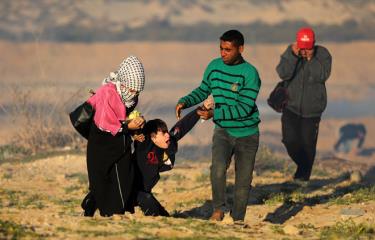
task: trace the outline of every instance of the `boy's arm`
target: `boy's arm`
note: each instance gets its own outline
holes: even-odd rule
[[[177,141],[179,140],[194,127],[197,122],[200,118],[200,117],[197,113],[197,109],[195,109],[186,115],[175,124],[172,128],[169,133],[170,133],[171,137],[175,137]]]

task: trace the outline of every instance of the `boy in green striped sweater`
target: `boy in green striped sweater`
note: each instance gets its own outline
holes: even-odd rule
[[[241,54],[244,49],[244,39],[242,34],[236,30],[229,30],[220,37],[220,48],[221,58],[214,59],[210,62],[205,71],[201,84],[189,94],[180,99],[176,107],[176,117],[180,118],[181,110],[200,103],[212,94],[215,104],[215,109],[207,111],[198,111],[198,114],[204,119],[208,119],[212,117],[215,124],[215,128],[213,137],[212,152],[211,178],[213,205],[214,210],[210,218],[211,220],[222,221],[225,209],[226,173],[233,154],[235,161],[235,178],[234,203],[230,214],[234,221],[243,222],[245,216],[255,158],[259,143],[259,132],[258,125],[260,121],[259,116],[259,112],[255,103],[261,84],[256,68],[242,58]]]

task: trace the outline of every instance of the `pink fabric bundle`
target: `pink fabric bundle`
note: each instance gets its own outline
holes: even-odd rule
[[[111,83],[107,83],[99,88],[94,95],[87,100],[88,103],[94,107],[95,111],[94,122],[97,127],[105,131],[109,131],[113,136],[116,135],[121,128],[121,121],[124,121],[126,118],[126,109],[124,104],[121,100],[121,98],[116,89],[115,85]]]

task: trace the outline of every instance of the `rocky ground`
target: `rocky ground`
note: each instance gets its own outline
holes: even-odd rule
[[[350,159],[318,159],[314,171],[312,179],[308,185],[302,186],[289,181],[293,169],[287,161],[282,168],[266,163],[268,155],[258,160],[245,219],[246,226],[234,225],[227,215],[223,222],[218,223],[207,220],[211,212],[211,192],[209,180],[209,162],[177,162],[174,170],[164,173],[154,192],[156,196],[173,216],[169,218],[161,217],[144,217],[138,208],[135,214],[102,218],[97,214],[92,218],[83,217],[80,203],[87,190],[87,180],[85,155],[62,154],[63,155],[19,163],[4,163],[0,165],[0,239],[36,238],[45,239],[154,239],[176,238],[193,239],[312,239],[341,239],[350,238],[375,239],[375,189],[374,184],[375,168],[368,164],[360,164]],[[229,206],[232,202],[234,175],[233,165],[228,171],[228,182],[227,195]],[[263,149],[260,154],[265,154]]]

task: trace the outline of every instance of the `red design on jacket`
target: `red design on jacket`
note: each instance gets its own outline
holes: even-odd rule
[[[147,155],[147,163],[150,164],[154,165],[158,164],[158,160],[156,155],[155,152],[151,151],[153,152],[149,152]]]

